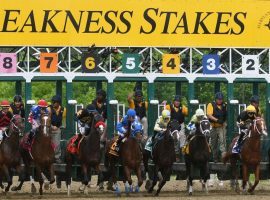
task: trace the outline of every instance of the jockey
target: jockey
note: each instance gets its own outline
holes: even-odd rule
[[[155,137],[156,137],[157,133],[164,133],[166,131],[167,127],[168,124],[171,118],[171,114],[170,111],[165,109],[165,110],[162,111],[162,115],[158,117],[158,119],[156,121],[154,128],[154,133],[152,137],[152,141],[154,141]]]
[[[47,107],[48,107],[48,103],[43,99],[39,100],[37,105],[32,106],[32,107],[29,114],[28,121],[28,122],[32,124],[32,129],[30,131],[28,138],[26,142],[29,145],[31,145],[32,140],[35,135],[37,129],[39,128],[40,124],[40,118],[42,114],[49,114],[49,111]]]
[[[245,110],[241,112],[237,119],[238,125],[240,129],[240,135],[237,141],[233,147],[232,152],[233,153],[240,153],[241,147],[242,142],[245,137],[248,133],[249,129],[252,124],[254,119],[255,119],[256,115],[256,109],[253,105],[249,105]]]
[[[0,112],[0,144],[4,138],[5,134],[5,132],[7,129],[9,125],[12,118],[12,114],[9,110],[10,104],[7,100],[4,100],[1,102],[1,106],[2,110]]]
[[[199,108],[199,109],[196,110],[194,115],[192,117],[188,125],[187,124],[187,129],[190,131],[189,134],[192,135],[196,132],[196,127],[195,125],[200,123],[203,120],[208,120],[208,119],[205,114],[203,110]]]
[[[250,99],[250,105],[253,105],[255,107],[256,111],[256,116],[261,116],[262,115],[261,110],[259,106],[259,97],[257,95],[253,95]]]
[[[119,136],[116,143],[117,144],[116,149],[116,151],[119,151],[120,144],[124,138],[127,131],[128,125],[129,122],[133,123],[130,125],[132,126],[134,122],[135,123],[139,123],[139,120],[137,116],[136,115],[136,111],[133,109],[128,109],[127,113],[121,121],[120,123],[119,121],[116,127],[117,132],[118,130],[118,136]]]
[[[13,115],[18,114],[23,118],[25,118],[25,110],[21,95],[15,95],[13,99],[13,103],[11,104],[10,105],[9,111],[10,111]]]
[[[107,105],[106,92],[104,90],[100,89],[101,90],[98,90],[96,95],[97,95],[96,99],[93,100],[92,103],[95,107],[98,113],[102,115],[102,116],[106,121],[107,117]]]
[[[75,115],[75,119],[78,123],[78,125],[79,133],[76,133],[78,136],[76,140],[75,140],[73,145],[76,146],[77,146],[82,137],[83,136],[87,135],[89,133],[90,129],[91,118],[90,114],[97,115],[98,115],[98,112],[93,104],[88,104],[90,105],[87,105],[86,109],[82,109],[78,111]]]

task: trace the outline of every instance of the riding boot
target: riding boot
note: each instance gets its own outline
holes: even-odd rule
[[[245,133],[246,132],[241,131],[240,135],[235,145],[233,146],[232,153],[240,153],[240,146],[243,140]]]
[[[119,136],[118,140],[116,141],[116,145],[115,149],[118,153],[119,152],[121,143],[124,137]]]
[[[73,142],[74,147],[78,147],[79,141],[81,140],[82,136],[82,134],[78,134],[77,138],[74,142],[74,144]]]

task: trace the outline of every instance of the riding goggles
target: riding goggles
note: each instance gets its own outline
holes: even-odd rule
[[[255,113],[251,112],[246,113],[249,115],[255,115]]]

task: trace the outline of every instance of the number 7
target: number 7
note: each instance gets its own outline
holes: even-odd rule
[[[46,67],[46,68],[50,68],[52,62],[54,58],[52,57],[44,57],[44,60],[48,60]]]

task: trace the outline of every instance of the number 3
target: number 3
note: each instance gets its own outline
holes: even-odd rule
[[[207,66],[206,66],[208,70],[214,70],[216,68],[215,59],[211,58],[210,58],[208,59],[207,60]]]

